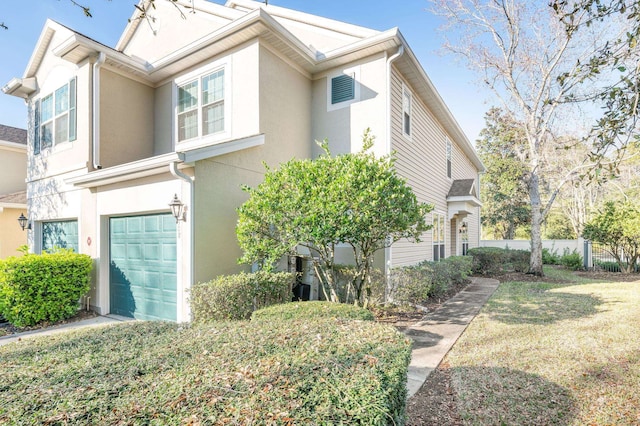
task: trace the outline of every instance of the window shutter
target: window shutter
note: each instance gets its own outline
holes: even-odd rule
[[[68,134],[68,140],[73,141],[77,139],[77,125],[76,102],[76,78],[74,77],[69,83],[69,114],[68,127],[69,125]]]
[[[332,78],[331,83],[331,103],[334,104],[354,99],[355,97],[355,80],[353,76],[347,75],[342,75]]]
[[[33,150],[34,154],[40,154],[40,101],[39,99],[34,102],[33,128]]]

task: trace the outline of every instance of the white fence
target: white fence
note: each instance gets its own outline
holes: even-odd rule
[[[576,251],[582,255],[584,248],[584,239],[578,239],[576,240],[542,240],[543,248],[547,248],[550,252],[561,255],[566,251],[571,252]],[[507,248],[519,250],[530,250],[531,246],[530,240],[480,240],[480,247],[492,247]]]

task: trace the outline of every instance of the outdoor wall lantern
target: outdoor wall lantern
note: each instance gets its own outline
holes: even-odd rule
[[[26,218],[22,212],[20,216],[18,219],[17,219],[22,230],[23,230],[24,232],[25,228],[29,230],[31,229],[31,223],[28,221],[27,216]]]
[[[176,224],[180,221],[186,221],[186,212],[187,208],[181,201],[177,196],[177,194],[174,194],[174,198],[169,204],[172,214],[176,220]]]
[[[458,232],[462,234],[467,232],[467,224],[465,223],[463,223],[460,228]]]

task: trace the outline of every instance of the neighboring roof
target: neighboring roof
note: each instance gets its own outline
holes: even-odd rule
[[[26,145],[27,143],[27,132],[25,129],[17,128],[0,124],[0,141],[4,141],[9,142]]]
[[[4,195],[0,195],[0,207],[17,208],[26,207],[27,203],[27,195],[26,191],[21,191],[13,193]]]
[[[448,197],[476,196],[475,191],[475,179],[464,179],[462,180],[454,180],[447,196]]]

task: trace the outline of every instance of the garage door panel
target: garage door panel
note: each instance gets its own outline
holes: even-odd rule
[[[176,227],[175,220],[170,214],[118,218],[112,218],[111,223],[114,230],[126,229],[126,233],[111,232],[112,261],[119,270],[118,278],[112,278],[111,293],[112,312],[121,315],[125,315],[148,320],[176,320],[177,296]],[[167,222],[173,226],[166,226]]]

